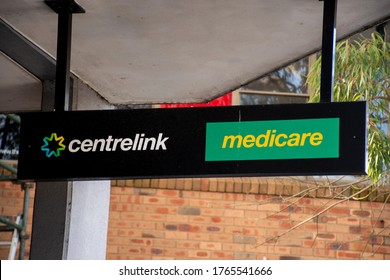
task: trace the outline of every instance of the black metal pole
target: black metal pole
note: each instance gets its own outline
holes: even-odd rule
[[[32,230],[30,254],[30,259],[66,259],[67,233],[67,217],[69,209],[71,188],[68,182],[37,182],[34,203],[33,223]],[[72,0],[49,0],[44,2],[58,14],[57,53],[55,90],[54,95],[54,108],[49,108],[58,111],[64,111],[71,110],[72,98],[70,74],[71,43],[72,27],[72,13],[85,13],[84,9]]]
[[[85,13],[85,10],[73,0],[46,0],[45,3],[54,11],[58,14],[57,50],[55,93],[54,111],[65,111],[71,109],[71,105],[70,78],[71,47],[72,29],[72,13]]]
[[[57,61],[56,72],[55,95],[55,111],[66,111],[70,109],[71,100],[70,89],[70,69],[71,47],[72,21],[72,14],[65,9],[62,9],[58,15],[58,23],[57,46]]]
[[[335,56],[336,34],[336,27],[337,5],[337,0],[319,0],[324,2],[323,17],[322,45],[321,79],[320,92],[320,102],[332,102],[333,100],[334,71]]]

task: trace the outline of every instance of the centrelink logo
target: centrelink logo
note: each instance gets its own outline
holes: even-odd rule
[[[52,133],[50,137],[44,137],[43,139],[44,145],[41,146],[41,150],[46,153],[46,157],[50,158],[52,156],[56,157],[60,156],[60,152],[66,149],[66,147],[63,143],[64,139],[64,137],[60,136],[59,138],[56,133]]]
[[[64,143],[65,140],[63,136],[57,136],[57,133],[52,133],[51,136],[47,136],[42,139],[44,143],[41,147],[41,149],[49,159],[51,156],[59,157],[62,151],[66,150],[72,153],[83,152],[83,153],[92,152],[114,152],[118,150],[126,152],[127,151],[144,151],[167,150],[166,143],[170,137],[164,137],[163,133],[159,133],[157,137],[145,137],[145,133],[136,133],[133,138],[113,138],[111,134],[107,138],[97,139],[72,139],[69,143],[67,147]]]

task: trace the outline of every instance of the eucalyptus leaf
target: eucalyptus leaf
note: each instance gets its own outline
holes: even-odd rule
[[[368,174],[375,182],[379,179],[383,173],[390,170],[390,134],[389,130],[390,78],[390,43],[386,42],[378,33],[373,33],[371,38],[363,38],[360,40],[346,40],[337,44],[336,49],[335,74],[334,87],[334,101],[338,102],[367,100],[369,109],[368,136]],[[308,73],[307,82],[314,91],[309,102],[318,102],[320,98],[321,55],[312,66]]]

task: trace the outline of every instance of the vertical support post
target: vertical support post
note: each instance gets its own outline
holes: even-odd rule
[[[55,95],[55,111],[65,111],[70,110],[71,99],[70,90],[70,69],[71,47],[72,21],[72,14],[67,11],[62,9],[58,15],[58,21],[57,44],[57,59],[56,72]]]
[[[68,182],[38,182],[36,185],[36,189],[34,201],[34,207],[32,229],[30,252],[30,260],[61,260],[66,257],[67,237],[67,220],[69,208],[70,189],[71,187]]]
[[[324,2],[323,17],[322,45],[322,54],[321,75],[320,102],[332,102],[333,100],[334,71],[335,56],[336,34],[336,27],[337,5],[337,0],[319,0]]]
[[[69,229],[69,214],[71,205],[72,189],[72,182],[37,182],[34,205],[33,224],[31,242],[30,259],[46,259],[59,260],[67,258],[67,252]],[[47,110],[63,111],[70,110],[72,102],[70,84],[70,67],[72,24],[72,13],[85,13],[85,10],[72,0],[45,1],[46,4],[55,11],[58,15],[57,54],[54,104],[48,100],[43,100],[42,107]],[[48,97],[43,95],[43,99]]]

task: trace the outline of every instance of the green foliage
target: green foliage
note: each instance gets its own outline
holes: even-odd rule
[[[390,43],[385,42],[379,34],[373,33],[371,38],[352,42],[348,40],[338,43],[336,47],[336,54],[334,84],[334,101],[340,102],[347,101],[355,101],[366,100],[369,108],[368,147],[368,174],[374,181],[378,180],[383,172],[390,169],[390,153],[389,120],[390,86]],[[307,82],[314,89],[314,93],[310,100],[312,102],[318,102],[320,98],[320,87],[321,57],[319,57],[310,70],[308,75]]]

